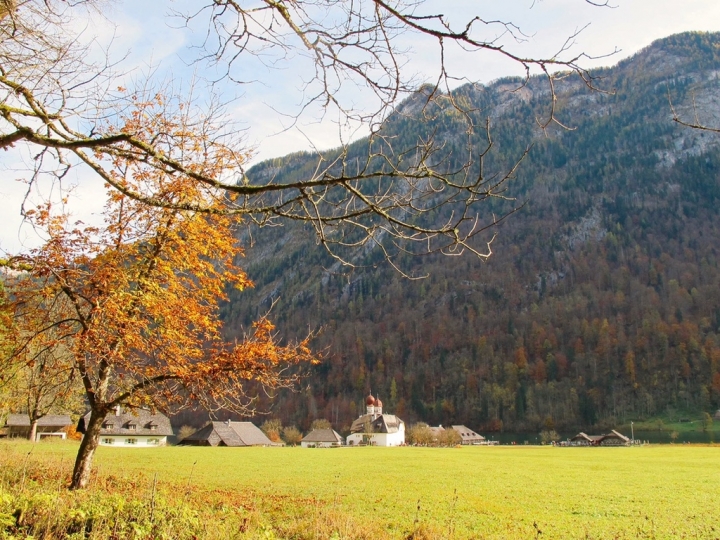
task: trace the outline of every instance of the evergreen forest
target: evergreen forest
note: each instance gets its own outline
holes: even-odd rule
[[[686,33],[660,40],[615,66],[594,71],[597,92],[571,76],[557,84],[558,119],[564,124],[541,129],[537,121],[548,115],[549,93],[542,79],[502,79],[486,86],[466,85],[454,91],[453,99],[471,107],[478,130],[469,136],[458,120],[459,110],[440,101],[424,109],[421,120],[411,114],[424,99],[422,89],[400,106],[381,128],[397,147],[426,131],[445,143],[437,166],[452,168],[465,161],[468,136],[479,153],[488,144],[482,127],[488,118],[493,144],[482,165],[485,176],[504,175],[530,149],[506,185],[505,198],[490,199],[477,206],[483,222],[519,209],[477,240],[479,248],[492,239],[492,255],[486,262],[470,255],[397,256],[404,270],[425,279],[407,279],[386,263],[378,249],[362,249],[350,254],[355,268],[342,267],[318,244],[312,231],[295,224],[237,232],[247,253],[240,262],[256,285],[253,289],[235,293],[222,309],[226,332],[231,338],[269,309],[282,337],[299,337],[318,329],[313,348],[324,353],[322,363],[309,369],[301,388],[260,399],[260,405],[285,423],[307,429],[315,418],[326,418],[341,432],[364,410],[364,398],[370,391],[382,399],[386,411],[410,423],[464,424],[480,432],[592,429],[655,417],[670,409],[696,414],[720,409],[720,134],[673,123],[673,109],[682,117],[720,127],[720,34]],[[288,181],[311,170],[315,155],[301,153],[259,164],[248,172],[249,178]],[[368,139],[353,143],[348,157],[367,154]],[[427,219],[443,219],[446,206]]]

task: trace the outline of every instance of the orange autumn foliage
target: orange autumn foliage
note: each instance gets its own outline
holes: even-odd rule
[[[68,223],[68,217],[47,204],[27,213],[36,226],[46,231],[48,239],[44,245],[10,261],[25,270],[11,284],[16,317],[30,317],[27,306],[46,309],[45,318],[52,315],[30,338],[42,343],[50,331],[70,350],[91,410],[93,427],[116,405],[149,406],[165,410],[191,404],[210,409],[228,409],[247,414],[253,410],[253,391],[290,386],[298,378],[289,365],[316,361],[308,345],[308,340],[282,345],[277,342],[273,324],[263,316],[242,340],[231,344],[223,341],[217,303],[226,300],[227,287],[242,289],[252,285],[246,273],[234,262],[241,255],[229,219],[222,211],[227,195],[208,188],[188,177],[147,167],[130,153],[115,160],[113,173],[132,195],[108,188],[102,228]],[[158,133],[167,138],[168,151],[195,154],[205,175],[221,176],[232,170],[231,157],[220,147],[204,142],[203,137],[183,129],[182,117],[171,121],[161,115],[149,114],[156,103],[141,103],[121,129],[132,131],[136,137]],[[137,200],[133,194],[148,192],[168,205],[151,207]],[[82,480],[73,478],[74,487],[81,487]],[[195,211],[198,206],[218,212]]]

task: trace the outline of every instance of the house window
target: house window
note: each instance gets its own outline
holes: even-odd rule
[[[157,425],[151,424],[149,428],[152,431],[156,431],[157,429]]]
[[[159,439],[155,438],[152,438],[147,440],[147,444],[150,445],[158,445],[159,443]]]
[[[136,438],[128,438],[126,439],[125,440],[125,444],[130,445],[136,445],[138,441]]]
[[[114,428],[114,424],[112,423],[105,423],[103,426],[103,428],[108,429],[112,429]]]
[[[114,444],[114,439],[112,438],[104,438],[102,441],[102,443],[106,445],[110,445]]]
[[[128,424],[128,429],[132,430],[136,430],[137,426],[136,424],[132,423],[130,424]]]

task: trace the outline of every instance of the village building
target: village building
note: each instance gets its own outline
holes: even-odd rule
[[[203,446],[218,446],[237,447],[260,446],[278,446],[278,444],[273,442],[256,426],[250,422],[229,421],[212,421],[202,428],[178,443],[180,445]]]
[[[301,446],[304,448],[310,448],[314,447],[319,448],[326,447],[343,446],[343,437],[333,430],[329,428],[317,429],[313,430],[304,437],[301,442]]]
[[[173,435],[171,424],[167,416],[160,413],[154,413],[146,409],[140,409],[130,412],[125,412],[118,406],[114,411],[106,415],[100,430],[100,446],[107,446],[135,448],[160,447],[167,444],[167,437]],[[90,412],[80,419],[77,431],[84,434],[90,418]]]
[[[570,439],[571,446],[593,446],[597,445],[598,441],[603,436],[590,436],[583,432],[581,432]]]
[[[610,433],[601,435],[588,435],[582,432],[570,439],[570,446],[626,446],[631,444],[631,440],[617,431],[613,430]]]
[[[466,445],[477,445],[482,444],[487,440],[482,436],[463,425],[452,425],[451,428],[460,434],[462,440],[461,444]]]
[[[609,434],[605,435],[600,442],[600,446],[626,446],[631,444],[631,440],[627,437],[620,433],[614,430],[612,430]]]
[[[35,438],[36,442],[48,438],[55,438],[66,439],[66,429],[74,423],[69,415],[47,415],[38,419]],[[10,437],[21,437],[27,439],[30,435],[31,425],[29,416],[26,414],[9,414],[6,420],[5,436]]]
[[[366,414],[362,415],[353,422],[350,429],[351,433],[347,438],[347,445],[353,445],[366,444],[380,446],[399,446],[405,444],[405,423],[397,416],[383,413],[382,402],[370,394],[366,399]]]

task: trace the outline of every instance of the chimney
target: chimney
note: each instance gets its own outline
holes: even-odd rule
[[[120,416],[121,414],[121,407],[120,405],[116,405],[115,410],[115,414],[116,416]]]

